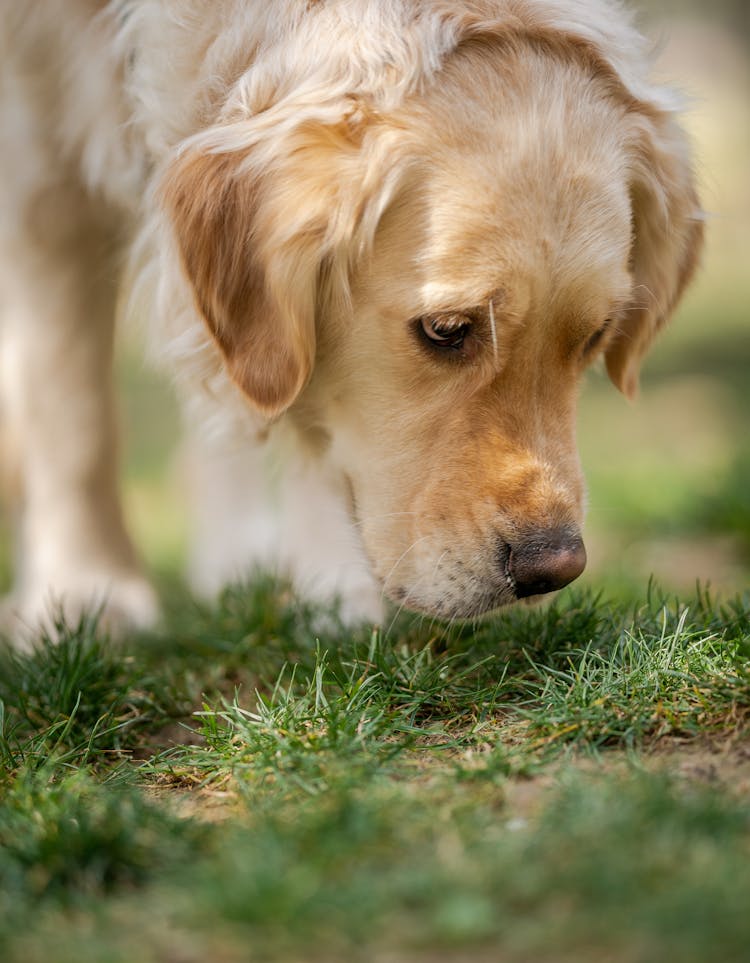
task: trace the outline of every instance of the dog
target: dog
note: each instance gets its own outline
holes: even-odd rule
[[[39,622],[53,598],[71,615],[98,601],[113,625],[148,626],[158,617],[157,600],[137,561],[119,505],[111,364],[114,311],[146,325],[153,349],[174,373],[194,451],[184,470],[199,500],[191,574],[198,587],[211,592],[252,564],[283,570],[313,599],[340,599],[345,620],[380,619],[384,599],[444,619],[468,619],[558,590],[579,576],[587,562],[581,534],[586,494],[575,443],[575,402],[584,370],[602,358],[612,382],[630,398],[636,393],[640,361],[676,306],[699,261],[704,226],[689,148],[673,93],[650,82],[646,43],[617,0],[38,0],[33,5],[0,0],[3,169],[0,197],[3,412],[21,490],[15,584],[9,607],[26,625]]]

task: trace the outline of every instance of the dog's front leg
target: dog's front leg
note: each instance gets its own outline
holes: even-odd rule
[[[184,438],[179,462],[181,475],[185,482],[190,509],[191,543],[188,564],[188,575],[191,586],[198,595],[209,599],[217,595],[224,586],[244,580],[258,570],[274,574],[279,568],[280,522],[278,496],[275,492],[272,465],[263,446],[251,430],[229,437],[222,433],[212,434],[203,421],[201,412],[192,403],[184,406]]]
[[[372,576],[347,506],[348,493],[340,475],[304,450],[294,429],[282,424],[275,425],[264,438],[264,432],[229,437],[212,435],[187,419],[188,427],[183,465],[191,493],[193,529],[190,574],[193,587],[202,595],[214,596],[225,584],[242,579],[260,569],[291,578],[297,591],[304,598],[326,607],[337,602],[340,617],[346,624],[381,621],[383,605],[380,590]]]
[[[15,636],[48,621],[51,611],[61,611],[74,620],[82,610],[101,607],[110,628],[150,625],[157,615],[156,596],[140,572],[124,523],[118,494],[116,433],[112,387],[113,318],[116,289],[117,257],[110,220],[76,183],[63,182],[37,189],[18,201],[16,230],[2,248],[0,284],[3,308],[3,410],[18,463],[19,493],[15,585],[4,610],[12,615]]]
[[[362,545],[361,535],[352,517],[351,495],[342,473],[326,463],[325,457],[318,459],[302,452],[287,453],[281,486],[281,496],[283,505],[281,551],[284,564],[301,593],[315,602],[325,605],[336,602],[341,620],[346,624],[355,625],[362,622],[381,623],[384,612],[384,602],[381,589],[373,575]]]

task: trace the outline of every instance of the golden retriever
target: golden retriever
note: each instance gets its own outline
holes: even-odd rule
[[[52,596],[71,612],[104,597],[112,620],[146,625],[156,617],[156,600],[136,561],[118,503],[111,373],[113,319],[121,264],[125,263],[126,316],[145,319],[154,343],[175,374],[194,448],[187,472],[199,495],[192,575],[208,591],[253,562],[281,568],[314,597],[341,596],[345,618],[378,618],[382,598],[445,618],[468,618],[563,587],[583,571],[584,486],[575,443],[575,401],[584,370],[601,357],[616,387],[633,396],[641,359],[692,277],[702,242],[702,217],[673,94],[651,83],[644,41],[617,0],[37,0],[32,5],[1,0],[0,60],[3,173],[0,193],[3,412],[17,455],[22,498],[13,611],[28,622],[38,620]]]

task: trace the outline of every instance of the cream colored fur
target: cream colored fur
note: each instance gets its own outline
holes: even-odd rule
[[[0,0],[0,114],[5,168],[0,193],[0,295],[4,382],[2,410],[19,453],[22,502],[17,583],[9,605],[21,620],[36,624],[52,597],[72,611],[105,597],[113,623],[150,624],[157,609],[124,529],[117,494],[110,368],[116,281],[125,264],[126,317],[146,324],[153,350],[175,375],[190,428],[198,535],[191,568],[196,584],[210,592],[254,562],[281,567],[312,597],[343,596],[346,618],[378,618],[383,593],[402,604],[447,617],[470,617],[514,600],[513,547],[537,531],[579,531],[585,495],[573,437],[576,391],[584,366],[602,353],[614,383],[632,396],[640,360],[688,282],[699,253],[702,226],[687,144],[675,120],[675,97],[649,81],[645,43],[615,0],[210,0],[36,0],[32,5]],[[468,318],[468,339],[457,355],[441,354],[420,335],[422,318]]]

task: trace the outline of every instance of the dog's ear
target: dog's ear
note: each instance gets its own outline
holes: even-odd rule
[[[294,401],[312,374],[316,345],[316,313],[335,295],[345,298],[350,274],[356,260],[368,249],[385,208],[399,188],[405,165],[399,161],[399,130],[389,128],[351,100],[327,107],[325,120],[307,117],[293,104],[281,103],[271,119],[262,113],[256,118],[210,129],[181,150],[169,166],[162,182],[161,200],[172,226],[184,271],[193,288],[198,307],[225,360],[228,374],[256,407],[269,418],[283,413]]]
[[[271,418],[285,411],[293,402],[311,375],[315,351],[315,281],[307,277],[291,277],[287,291],[277,289],[283,281],[267,270],[262,235],[263,184],[244,168],[245,154],[209,152],[197,148],[185,151],[173,161],[162,184],[162,199],[170,217],[184,270],[192,286],[198,307],[223,356],[229,375],[261,413]]]
[[[635,283],[635,301],[618,326],[619,332],[606,353],[605,362],[611,380],[626,396],[633,398],[637,392],[640,363],[656,335],[668,320],[698,264],[703,241],[703,219],[696,191],[685,135],[670,115],[653,109],[639,115],[634,132],[631,191],[633,231],[631,267]]]

